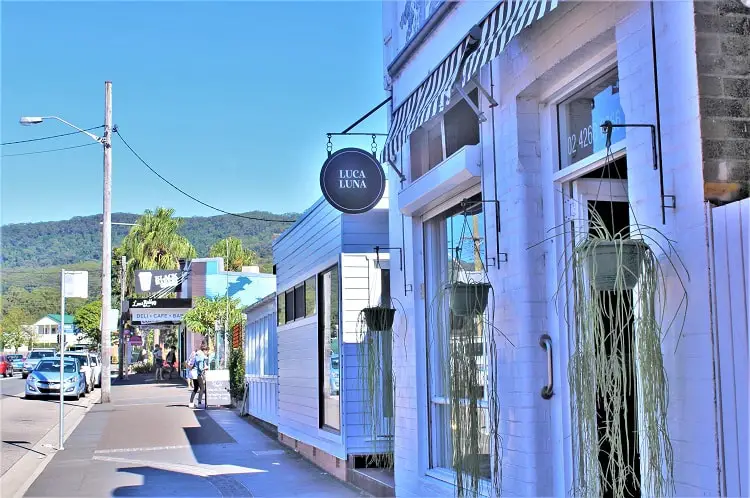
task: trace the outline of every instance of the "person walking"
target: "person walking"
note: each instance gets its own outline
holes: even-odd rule
[[[190,408],[200,407],[200,406],[206,395],[205,380],[205,373],[208,368],[207,345],[206,347],[205,342],[192,358],[192,365],[189,361],[190,374],[193,384],[193,390],[191,394],[189,405]],[[198,399],[197,406],[194,402],[196,394],[198,394]],[[204,403],[204,408],[206,408]]]
[[[176,360],[176,354],[174,346],[171,346],[166,358],[166,360],[169,370],[169,379],[171,380],[174,372],[176,368],[175,364]]]
[[[156,344],[155,348],[153,352],[155,367],[156,367],[155,378],[156,381],[163,380],[163,371],[162,373],[163,365],[163,357],[162,350],[159,344]]]

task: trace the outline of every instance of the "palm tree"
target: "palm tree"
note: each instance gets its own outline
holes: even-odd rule
[[[155,211],[146,210],[123,240],[118,252],[127,256],[127,284],[128,294],[132,294],[134,290],[134,270],[152,270],[157,269],[168,270],[179,269],[179,259],[191,259],[196,257],[196,251],[190,242],[183,236],[177,233],[184,221],[180,218],[173,217],[174,209],[158,207]]]
[[[243,248],[242,240],[231,236],[217,241],[210,249],[209,256],[214,257],[220,257],[224,258],[225,270],[230,271],[241,271],[243,266],[254,265],[258,260],[258,256],[253,250]]]

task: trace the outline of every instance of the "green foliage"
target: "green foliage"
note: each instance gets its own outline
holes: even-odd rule
[[[6,270],[12,268],[33,268],[73,264],[85,261],[100,261],[101,251],[101,214],[82,217],[75,217],[71,220],[3,225],[0,229],[0,237],[3,241],[2,262],[4,276]],[[177,232],[192,243],[199,256],[207,256],[210,248],[216,241],[231,236],[240,239],[245,247],[258,253],[261,264],[267,264],[272,257],[271,241],[291,225],[285,221],[273,222],[244,219],[229,215],[207,217],[187,217]],[[299,213],[276,214],[260,211],[252,211],[243,214],[250,216],[282,220],[295,220]],[[118,247],[129,231],[129,227],[121,225],[112,225],[112,247]],[[134,223],[140,216],[129,213],[114,213],[112,219],[117,222]]]
[[[56,313],[60,313],[60,306],[61,302],[60,295],[59,282],[57,287],[43,287],[35,289],[30,292],[20,287],[11,287],[3,292],[2,307],[3,313],[12,308],[17,307],[22,309],[30,316],[28,324],[32,324],[47,314]],[[71,313],[87,301],[84,299],[70,298],[66,300],[66,312]]]
[[[228,237],[218,241],[210,248],[209,256],[214,257],[220,257],[224,258],[224,266],[226,271],[241,271],[243,266],[255,265],[258,261],[258,255],[250,249],[243,248],[242,240],[234,237]]]
[[[233,399],[242,400],[245,387],[245,363],[244,352],[242,348],[233,348],[231,351],[229,361],[230,389],[231,395]]]
[[[208,340],[208,345],[210,350],[210,338],[212,333],[216,331],[217,322],[223,327],[228,318],[226,329],[229,330],[236,324],[240,324],[244,321],[244,317],[240,300],[225,296],[217,296],[212,298],[208,297],[200,297],[195,300],[193,308],[184,315],[183,320],[190,329],[205,336]]]
[[[24,309],[19,307],[13,307],[3,314],[0,320],[0,342],[3,348],[9,347],[15,350],[24,345],[29,343],[31,332],[27,327],[33,320]]]
[[[90,344],[94,345],[98,348],[101,343],[101,332],[100,327],[102,303],[98,300],[89,303],[79,308],[74,314],[74,324],[80,331],[78,339]]]
[[[177,233],[183,223],[182,219],[173,217],[174,209],[158,207],[155,211],[146,210],[123,240],[117,253],[124,254],[127,258],[126,274],[128,294],[132,294],[134,290],[134,271],[141,269],[145,270],[160,269],[170,270],[179,268],[179,259],[184,258],[188,259],[196,257],[196,251],[187,238]]]

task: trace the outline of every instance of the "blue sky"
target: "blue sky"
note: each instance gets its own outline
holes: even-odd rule
[[[83,128],[103,124],[104,80],[113,82],[113,120],[131,146],[161,174],[206,203],[237,213],[257,209],[279,213],[303,210],[320,197],[319,172],[326,155],[326,132],[339,132],[383,100],[381,2],[110,2],[2,2],[2,74],[0,132],[2,143],[64,133],[71,130],[53,121],[30,127],[17,125],[20,115],[57,115]],[[8,155],[88,143],[85,135],[1,147],[0,218],[3,224],[53,220],[102,213],[102,154],[99,146],[24,156]],[[113,147],[113,211],[138,212],[160,205],[174,207],[179,216],[219,214],[181,195],[152,174],[114,136]],[[354,131],[386,132],[385,106]],[[356,145],[369,150],[370,137],[333,137],[334,148]]]

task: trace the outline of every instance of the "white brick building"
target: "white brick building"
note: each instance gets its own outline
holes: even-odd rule
[[[491,410],[490,392],[498,395],[498,432],[502,439],[502,464],[491,444],[479,446],[480,475],[488,482],[502,471],[501,490],[505,496],[570,496],[580,468],[573,444],[577,430],[568,378],[569,358],[575,347],[571,292],[557,292],[566,281],[564,259],[573,242],[562,236],[561,226],[588,217],[586,207],[606,202],[614,224],[652,226],[670,238],[685,267],[666,271],[666,316],[678,315],[686,320],[678,345],[679,325],[668,332],[661,344],[669,390],[668,427],[673,451],[674,496],[748,496],[747,342],[749,266],[748,200],[716,208],[704,193],[702,109],[696,54],[696,6],[693,1],[621,2],[517,2],[507,11],[504,2],[383,2],[385,81],[392,94],[391,132],[384,157],[405,175],[404,181],[390,168],[390,246],[404,248],[404,273],[391,266],[391,291],[404,305],[408,330],[395,331],[407,340],[393,346],[396,379],[395,478],[397,496],[441,496],[455,493],[455,474],[451,469],[449,409],[438,375],[441,360],[430,346],[437,343],[433,309],[455,245],[465,248],[466,224],[481,247],[458,256],[466,264],[482,265],[493,288],[488,308],[497,348],[492,359],[486,343],[479,364],[497,363],[497,382],[485,379],[480,410]],[[486,119],[482,122],[456,91],[445,108],[428,99],[452,74],[450,54],[461,53],[473,25],[483,26],[478,54],[499,51],[486,38],[499,28],[486,19],[509,19],[517,10],[526,16],[510,23],[518,34],[503,32],[504,49],[474,70],[496,105],[464,73],[465,90]],[[599,126],[606,118],[617,124],[653,125],[655,140],[648,127],[613,128],[611,154],[607,154]],[[548,378],[547,351],[539,343],[543,333],[551,338],[553,394],[549,400],[539,395]],[[637,394],[629,397],[637,422],[643,425],[644,407]],[[652,476],[644,463],[637,472],[644,483]],[[642,463],[648,448],[642,437],[639,456]],[[654,146],[663,177],[654,168]],[[690,304],[681,303],[683,282]],[[464,198],[483,201],[461,205]]]

